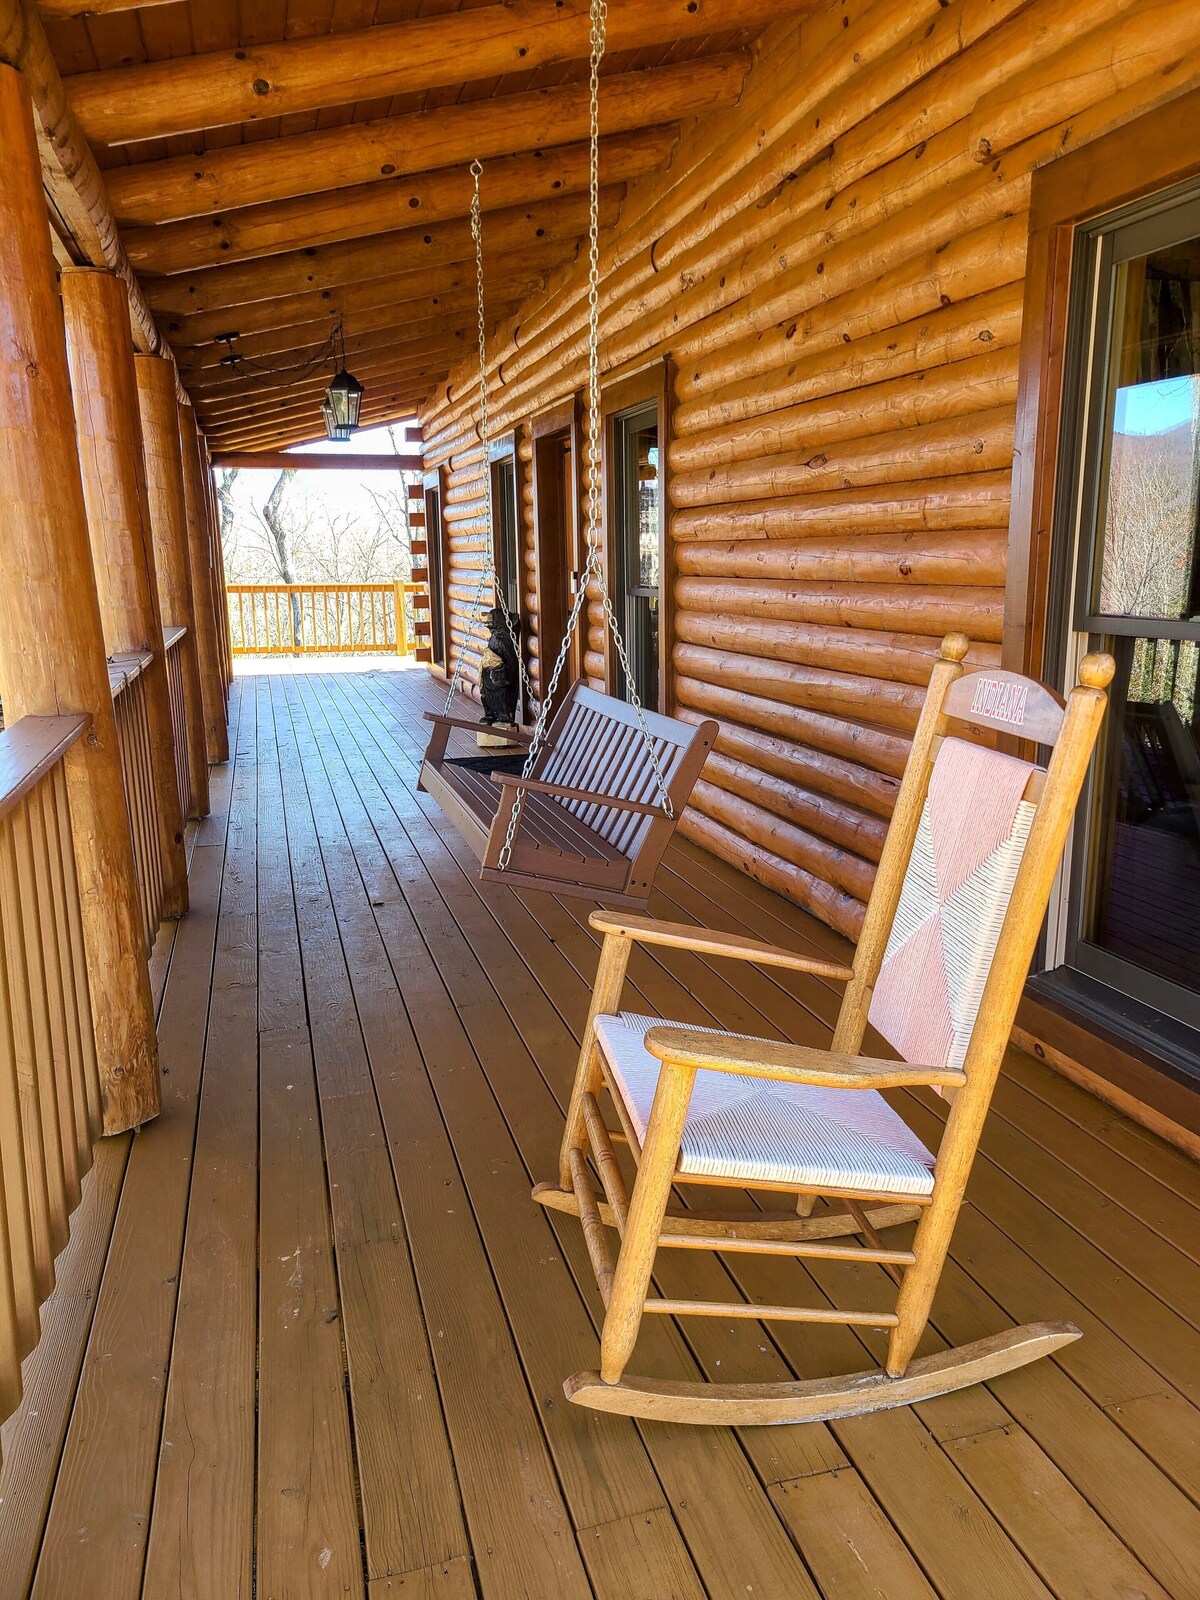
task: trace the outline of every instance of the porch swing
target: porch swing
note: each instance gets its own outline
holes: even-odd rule
[[[718,732],[714,720],[693,725],[643,708],[607,586],[602,553],[600,516],[598,307],[598,71],[604,48],[602,0],[593,0],[591,66],[587,486],[587,558],[560,647],[531,734],[515,730],[509,740],[526,748],[519,772],[446,752],[453,730],[479,732],[480,724],[452,713],[467,651],[488,590],[499,598],[490,504],[487,498],[485,555],[442,713],[424,713],[433,726],[418,780],[454,824],[481,863],[481,880],[595,899],[611,906],[641,911],[647,904],[655,873]],[[554,712],[555,696],[593,584],[599,592],[628,695],[626,701],[596,691],[581,681],[572,684]],[[485,461],[488,447],[488,397],[486,372],[480,162],[472,162],[471,226],[476,260],[479,370],[479,433]],[[502,607],[527,704],[534,698],[511,614]]]

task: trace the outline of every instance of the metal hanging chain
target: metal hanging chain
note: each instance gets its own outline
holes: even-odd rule
[[[485,560],[472,601],[468,625],[463,634],[443,713],[450,714],[461,677],[468,644],[481,609],[484,592],[490,581],[494,600],[503,612],[506,629],[514,649],[520,680],[529,701],[533,700],[532,688],[511,614],[500,596],[499,576],[495,564],[488,455],[489,441],[489,404],[486,361],[486,333],[482,217],[480,182],[483,170],[481,161],[474,159],[469,170],[474,183],[470,209],[470,224],[475,256],[477,291],[477,328],[479,375],[479,430],[484,462],[485,488]]]
[[[647,749],[663,813],[673,820],[674,808],[639,697],[605,577],[602,555],[601,508],[599,341],[599,69],[606,47],[607,0],[591,0],[589,139],[588,367],[586,462],[587,486],[586,535],[588,554],[559,652],[546,687],[522,773],[528,779],[545,739],[552,703],[593,581],[598,585],[604,613],[624,675],[627,693]],[[498,862],[501,872],[509,865],[526,791],[518,786]]]

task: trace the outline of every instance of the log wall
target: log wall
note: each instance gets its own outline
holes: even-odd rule
[[[954,627],[969,633],[976,664],[999,660],[1031,172],[1200,82],[1195,0],[838,0],[801,21],[775,24],[759,42],[740,102],[685,127],[668,174],[632,184],[602,247],[602,365],[607,381],[670,355],[674,383],[668,557],[674,592],[673,695],[680,716],[719,718],[722,736],[681,826],[687,835],[852,936],[857,933],[919,704],[940,636]],[[585,384],[584,261],[566,268],[490,340],[493,428],[514,428]],[[480,561],[485,490],[472,399],[478,372],[466,364],[422,412],[428,464],[446,464],[453,646],[462,636],[467,572]],[[593,602],[587,670],[603,671],[599,609]],[[536,615],[527,615],[531,661],[537,661]]]

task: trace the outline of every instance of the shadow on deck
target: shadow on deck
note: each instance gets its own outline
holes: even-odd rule
[[[470,855],[414,782],[434,689],[421,671],[247,675],[234,685],[235,760],[214,775],[214,812],[194,837],[191,915],[157,957],[167,1109],[145,1133],[104,1142],[59,1271],[21,1409],[4,1428],[0,1489],[0,1600],[161,1600],[403,1595],[438,1600],[712,1600],[832,1597],[1200,1596],[1200,1265],[1200,1171],[1183,1156],[1035,1062],[1014,1053],[1001,1083],[933,1316],[935,1336],[959,1343],[1025,1319],[1070,1317],[1085,1333],[1059,1357],[967,1393],[854,1422],[738,1433],[634,1424],[569,1407],[561,1380],[596,1361],[598,1301],[577,1226],[529,1203],[531,1181],[551,1176],[597,952],[584,903],[477,886]],[[837,995],[822,984],[641,951],[631,970],[639,1008],[812,1043],[827,1040]],[[765,1379],[859,1369],[878,1351],[869,1330],[653,1319],[638,1350],[639,1370]],[[652,910],[829,952],[841,944],[827,929],[686,843],[673,845]],[[666,1253],[663,1291],[768,1300],[794,1298],[798,1263]],[[810,1263],[808,1295],[874,1303],[878,1268]],[[895,1098],[927,1143],[945,1112],[931,1094]]]

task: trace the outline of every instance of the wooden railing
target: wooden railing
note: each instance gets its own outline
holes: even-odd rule
[[[186,819],[193,814],[191,775],[184,690],[182,657],[179,647],[187,631],[184,627],[164,627],[164,642],[169,701],[173,735],[176,775],[180,799],[181,815]]]
[[[101,1102],[63,756],[91,725],[87,716],[24,717],[0,734],[0,1422],[16,1408],[21,1394],[20,1363],[39,1337],[39,1308],[53,1289],[55,1258],[67,1241],[68,1226],[101,1129]]]
[[[412,598],[422,586],[412,582],[327,584],[229,585],[228,592],[233,655],[262,655],[383,653],[410,654],[416,646]]]
[[[164,882],[160,822],[154,782],[153,756],[146,702],[145,670],[154,658],[149,653],[109,657],[109,671],[124,784],[130,815],[136,876],[147,952],[152,950],[161,919],[164,895]]]

